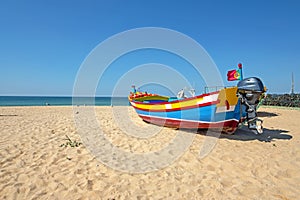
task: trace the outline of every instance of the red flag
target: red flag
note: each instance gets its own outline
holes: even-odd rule
[[[241,73],[240,69],[236,70],[232,70],[228,71],[227,75],[227,79],[228,81],[241,80]]]

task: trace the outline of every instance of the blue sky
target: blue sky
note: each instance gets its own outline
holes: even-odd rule
[[[300,9],[300,4],[298,0],[273,1],[269,0],[261,1],[234,1],[230,0],[190,1],[161,1],[156,0],[146,1],[113,1],[60,1],[56,0],[48,1],[29,0],[25,1],[5,0],[0,2],[0,95],[72,95],[73,87],[79,68],[85,59],[96,46],[111,36],[130,29],[145,27],[161,27],[171,29],[182,33],[192,38],[204,47],[215,63],[224,79],[225,85],[232,85],[236,83],[226,81],[226,70],[234,69],[239,61],[243,63],[244,77],[255,76],[262,78],[270,93],[289,93],[291,88],[291,73],[294,72],[295,82],[295,92],[300,93],[300,17],[298,13]],[[135,64],[159,62],[172,66],[176,61],[169,61],[165,63],[164,52],[155,59],[151,55],[146,58],[138,53],[130,60],[124,58],[124,63],[119,63],[120,66],[125,64],[134,68]],[[121,76],[117,71],[109,70],[99,85],[97,95],[111,95],[111,85],[116,84],[116,78]],[[192,78],[193,85],[197,92],[202,92],[203,80],[198,83]],[[127,84],[120,85],[120,95],[125,95],[130,89]],[[187,77],[193,71],[187,70]],[[134,76],[130,79],[134,84]],[[178,89],[184,87],[179,84]]]

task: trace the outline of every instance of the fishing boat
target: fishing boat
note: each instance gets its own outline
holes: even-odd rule
[[[231,87],[225,87],[216,91],[202,94],[190,97],[186,97],[181,93],[176,97],[170,97],[161,95],[138,91],[134,88],[128,97],[129,101],[139,116],[146,122],[158,125],[177,128],[198,129],[217,129],[229,134],[233,134],[241,123],[245,122],[248,124],[248,128],[259,134],[263,133],[262,120],[258,119],[257,114],[257,107],[266,90],[261,80],[255,77],[249,77],[238,82],[237,86]]]

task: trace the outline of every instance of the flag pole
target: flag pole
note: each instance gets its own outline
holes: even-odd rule
[[[241,81],[242,79],[243,81],[243,74],[242,67],[242,63],[238,63],[238,67],[240,70]]]

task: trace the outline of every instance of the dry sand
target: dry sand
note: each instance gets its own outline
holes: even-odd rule
[[[179,159],[162,169],[145,173],[123,172],[111,168],[97,160],[83,144],[78,147],[61,147],[67,135],[73,140],[80,142],[83,141],[76,129],[72,107],[48,107],[0,107],[0,199],[299,199],[300,193],[299,187],[300,181],[300,111],[283,109],[262,107],[259,114],[264,121],[265,134],[261,135],[255,135],[243,128],[239,130],[233,135],[221,135],[212,151],[205,158],[199,159],[199,153],[200,149],[207,136],[186,131],[188,138],[191,134],[194,138],[191,146],[185,151]],[[97,107],[96,112],[97,118],[109,141],[118,148],[130,153],[144,153],[156,151],[170,143],[177,133],[174,129],[164,128],[158,133],[149,138],[136,138],[123,133],[119,126],[130,127],[123,121],[121,125],[114,121],[111,107]],[[142,129],[153,126],[142,122],[132,110],[128,108],[131,121]],[[80,116],[83,112],[79,111],[76,115]],[[112,152],[107,152],[108,156]]]

